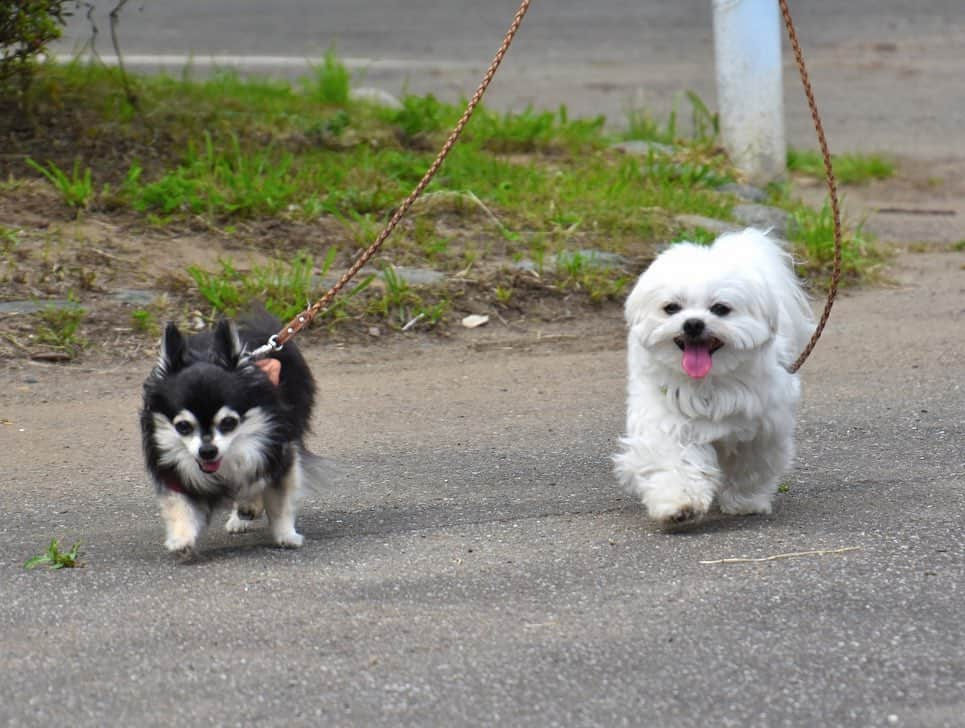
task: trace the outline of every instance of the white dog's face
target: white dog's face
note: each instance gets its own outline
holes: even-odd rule
[[[775,336],[779,315],[779,306],[760,268],[746,261],[712,253],[709,249],[690,244],[680,244],[664,252],[640,278],[627,301],[626,312],[632,335],[650,355],[651,360],[696,380],[712,375],[727,375],[751,362]]]

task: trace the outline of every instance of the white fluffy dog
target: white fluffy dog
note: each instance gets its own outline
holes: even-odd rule
[[[641,275],[626,303],[629,373],[626,436],[621,439],[622,451],[614,457],[617,478],[644,503],[650,517],[665,525],[685,523],[705,515],[716,498],[721,511],[730,514],[769,513],[778,481],[793,460],[795,408],[801,392],[798,377],[787,370],[814,330],[811,307],[793,271],[791,256],[762,231],[748,229],[719,237],[711,247],[682,242],[668,249]]]

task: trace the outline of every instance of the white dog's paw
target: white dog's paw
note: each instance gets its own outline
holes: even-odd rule
[[[674,493],[663,493],[658,497],[652,497],[644,500],[650,518],[656,520],[661,526],[668,527],[680,526],[697,521],[708,513],[712,500],[712,494],[695,494],[682,491]]]
[[[304,544],[304,537],[300,534],[293,530],[283,534],[274,534],[275,544],[281,547],[294,549],[299,548]]]
[[[725,490],[719,495],[718,504],[722,513],[730,515],[741,515],[770,514],[772,510],[772,496],[771,492],[754,494],[744,494],[730,490]]]
[[[195,539],[180,535],[172,535],[167,537],[164,543],[165,548],[170,552],[182,558],[191,558],[195,553]]]
[[[254,521],[250,519],[241,518],[236,511],[232,511],[225,524],[225,531],[230,534],[241,534],[247,532],[252,528]]]

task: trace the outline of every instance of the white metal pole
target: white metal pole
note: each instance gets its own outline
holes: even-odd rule
[[[777,0],[712,0],[718,108],[723,142],[736,165],[752,184],[765,184],[784,176],[786,164],[782,77],[781,30]]]

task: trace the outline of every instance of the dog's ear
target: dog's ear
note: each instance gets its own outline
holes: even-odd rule
[[[184,337],[173,322],[169,322],[166,326],[162,339],[158,367],[162,373],[175,373],[186,364],[186,345]]]
[[[236,326],[230,321],[222,318],[218,323],[214,333],[213,350],[215,356],[229,368],[235,368],[238,364],[242,351],[242,347]]]
[[[652,306],[656,305],[656,298],[653,291],[647,284],[642,275],[627,298],[624,305],[624,315],[626,323],[632,328],[643,322],[650,312]]]

